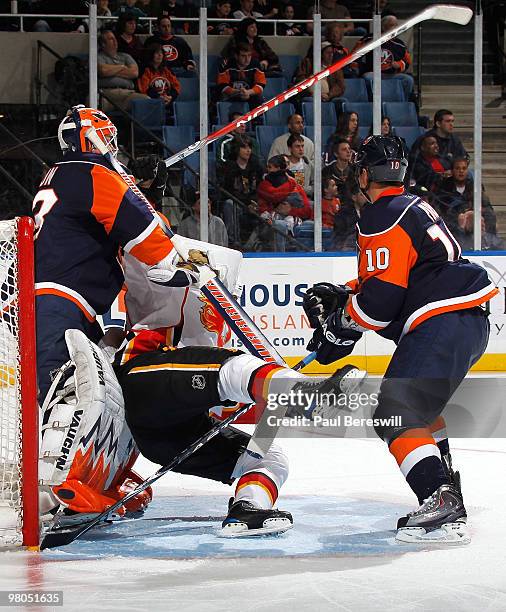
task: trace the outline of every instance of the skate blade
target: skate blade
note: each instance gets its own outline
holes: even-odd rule
[[[456,546],[470,544],[471,538],[467,525],[461,522],[444,523],[440,528],[428,532],[422,527],[406,527],[398,529],[395,540],[400,543],[417,544],[443,544]]]
[[[219,533],[219,536],[225,538],[236,538],[253,537],[265,535],[271,535],[284,533],[293,527],[293,524],[288,519],[282,518],[277,519],[266,519],[262,528],[253,529],[249,529],[246,523],[230,523],[223,527]]]

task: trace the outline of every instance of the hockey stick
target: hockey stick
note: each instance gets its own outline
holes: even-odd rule
[[[246,404],[217,424],[208,432],[199,438],[178,455],[168,464],[158,469],[158,470],[120,500],[113,504],[103,512],[88,523],[74,530],[68,531],[57,531],[53,532],[49,531],[44,537],[39,550],[63,546],[69,544],[106,519],[112,513],[137,495],[145,490],[165,474],[172,470],[206,444],[238,418],[244,414],[251,408],[252,404]],[[304,360],[300,361],[294,368],[300,369],[312,360],[307,361],[309,356]]]
[[[399,26],[387,32],[377,39],[373,40],[349,55],[323,70],[311,76],[233,121],[165,160],[166,166],[170,166],[196,152],[237,128],[264,114],[271,109],[312,86],[317,82],[327,77],[388,41],[396,37],[421,22],[428,20],[439,20],[452,22],[461,25],[466,25],[471,19],[473,12],[469,7],[442,4],[428,7]]]
[[[204,295],[219,311],[226,322],[252,354],[269,363],[277,363],[281,365],[286,365],[282,357],[263,334],[246,312],[237,302],[228,290],[219,279],[215,271],[208,266],[200,268],[201,281],[198,287]],[[86,136],[113,167],[132,191],[152,209],[151,205],[147,199],[118,161],[110,152],[93,127],[86,131]],[[158,216],[164,230],[170,239],[176,235],[164,222],[162,218]],[[173,246],[184,261],[185,256],[173,241]]]

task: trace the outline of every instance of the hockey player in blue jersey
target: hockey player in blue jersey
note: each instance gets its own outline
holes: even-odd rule
[[[149,266],[157,280],[169,286],[187,286],[198,281],[198,273],[176,267],[177,254],[170,239],[164,233],[157,213],[129,189],[121,177],[94,147],[86,135],[94,129],[113,155],[117,153],[117,128],[103,112],[82,106],[72,108],[59,125],[58,136],[64,159],[55,164],[44,177],[32,204],[36,227],[35,254],[35,280],[37,335],[37,365],[40,404],[44,398],[50,385],[50,373],[69,359],[64,337],[65,331],[72,328],[82,330],[91,340],[98,341],[102,333],[95,316],[107,312],[123,285],[123,272],[117,258],[120,247]]]
[[[326,283],[315,285],[307,291],[303,304],[315,331],[308,349],[317,351],[317,359],[322,363],[330,363],[349,354],[364,331],[372,330],[397,344],[382,383],[374,418],[401,417],[402,426],[377,426],[376,432],[387,444],[420,504],[419,509],[398,520],[397,541],[446,542],[464,543],[469,541],[459,475],[453,471],[442,411],[450,398],[472,366],[486,350],[489,333],[489,324],[484,306],[498,291],[483,268],[462,258],[459,246],[435,210],[418,197],[405,192],[403,183],[408,163],[404,143],[397,137],[372,136],[361,145],[355,161],[356,177],[360,188],[367,198],[357,225],[358,263],[358,278],[344,286],[336,286]]]

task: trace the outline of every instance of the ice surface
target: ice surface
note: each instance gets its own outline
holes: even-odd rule
[[[396,517],[417,504],[384,444],[378,440],[314,438],[280,440],[290,458],[291,474],[278,504],[294,513],[295,529],[275,538],[224,540],[215,536],[232,490],[224,485],[175,474],[166,475],[155,489],[156,499],[143,519],[95,530],[66,548],[41,553],[15,552],[0,554],[0,589],[63,589],[65,610],[146,610],[271,612],[316,612],[322,610],[379,611],[506,610],[506,537],[502,526],[505,503],[506,445],[504,440],[455,440],[453,457],[461,472],[473,539],[471,546],[425,550],[393,543]],[[137,467],[144,476],[150,474],[156,467],[143,460]],[[181,517],[198,517],[189,521]]]

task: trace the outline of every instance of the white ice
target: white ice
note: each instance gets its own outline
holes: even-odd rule
[[[145,519],[201,515],[203,522],[145,520],[104,528],[85,541],[57,550],[40,553],[16,552],[0,554],[0,590],[63,589],[65,610],[165,610],[209,612],[230,610],[244,612],[280,611],[361,610],[506,611],[506,536],[504,531],[506,455],[504,440],[456,440],[453,446],[454,461],[462,471],[463,485],[473,538],[470,546],[432,550],[415,549],[392,542],[396,517],[417,504],[383,443],[375,439],[355,440],[320,437],[311,439],[286,439],[281,441],[290,458],[291,476],[277,505],[294,511],[295,529],[280,537],[245,541],[242,553],[240,542],[219,539],[214,535],[231,491],[228,486],[170,473],[156,487],[156,502]],[[152,472],[156,467],[143,460],[137,466],[144,476]]]

